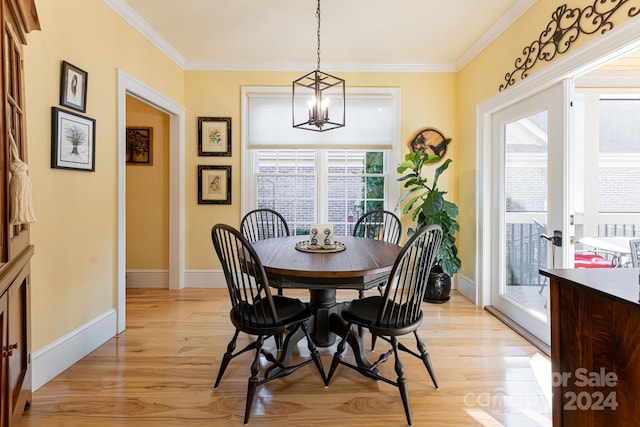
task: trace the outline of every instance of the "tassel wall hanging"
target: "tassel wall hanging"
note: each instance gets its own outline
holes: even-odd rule
[[[11,175],[9,187],[11,207],[10,218],[10,223],[13,225],[33,223],[37,221],[35,215],[32,203],[32,188],[30,179],[27,173],[28,169],[28,165],[20,159],[18,148],[13,135],[13,131],[9,132],[10,142],[10,148],[12,160],[10,166]]]

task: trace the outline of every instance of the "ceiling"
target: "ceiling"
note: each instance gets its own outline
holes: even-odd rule
[[[533,4],[535,0],[378,0],[324,0],[321,4],[321,68],[325,71],[453,71],[460,69]],[[316,68],[317,26],[315,14],[317,0],[104,0],[184,69],[231,70],[304,70]]]

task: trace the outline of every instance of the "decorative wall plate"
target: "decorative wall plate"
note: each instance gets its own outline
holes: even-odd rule
[[[442,132],[435,128],[427,127],[417,131],[413,137],[409,140],[408,145],[409,149],[413,152],[422,150],[429,154],[433,154],[438,155],[442,160],[445,156],[447,151],[447,145],[451,142],[451,138],[446,138]]]
[[[301,241],[296,244],[295,248],[300,251],[304,252],[315,253],[330,253],[339,252],[345,250],[346,248],[344,244],[335,240],[333,245],[313,245],[307,240],[304,241]]]

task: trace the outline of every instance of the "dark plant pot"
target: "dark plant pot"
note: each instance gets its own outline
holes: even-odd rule
[[[423,300],[424,302],[435,303],[443,303],[449,301],[451,288],[451,277],[447,274],[441,271],[441,269],[434,267],[429,275],[426,291]]]

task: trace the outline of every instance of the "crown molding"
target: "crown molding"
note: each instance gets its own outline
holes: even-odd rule
[[[184,69],[192,71],[281,71],[303,72],[313,70],[317,68],[317,63],[313,62],[249,62],[239,61],[235,62],[231,61],[187,61]],[[410,64],[380,63],[357,63],[325,62],[321,67],[323,71],[328,72],[443,72],[443,73],[456,71],[454,63]]]
[[[462,69],[486,48],[501,34],[538,1],[536,0],[518,0],[505,14],[482,35],[478,39],[469,49],[462,54],[460,58],[456,61],[455,66],[456,72]]]
[[[188,60],[182,55],[145,20],[123,0],[103,0],[105,4],[111,8],[162,52],[184,70],[198,71],[299,71],[316,69],[317,63],[285,62],[203,61]],[[538,0],[519,0],[454,63],[411,63],[407,64],[395,63],[327,63],[321,68],[338,72],[399,72],[422,73],[430,72],[443,73],[459,71],[489,45],[516,20],[526,12]]]
[[[124,0],[104,0],[104,3],[111,8],[135,29],[139,32],[180,67],[185,70],[186,59],[144,19],[132,8]]]

